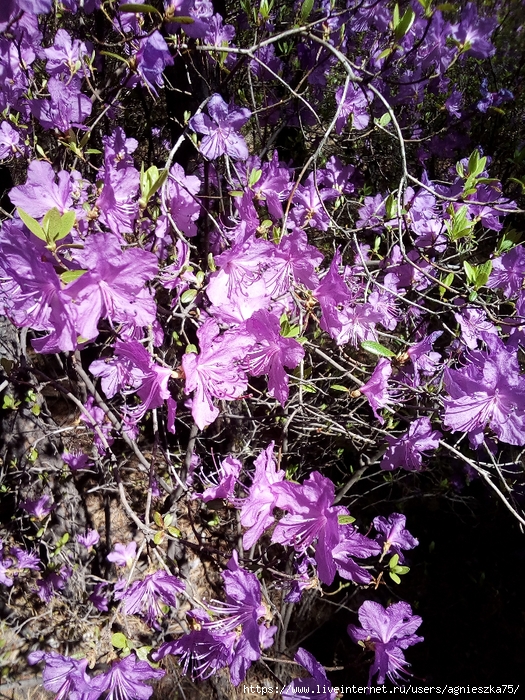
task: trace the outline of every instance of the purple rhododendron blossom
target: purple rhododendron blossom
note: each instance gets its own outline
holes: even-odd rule
[[[129,615],[138,615],[143,616],[148,624],[156,629],[160,628],[157,621],[163,614],[162,605],[167,605],[175,608],[179,605],[175,594],[185,590],[185,584],[178,578],[162,570],[160,570],[144,577],[143,581],[136,581],[126,590],[115,597],[123,600],[123,613]]]
[[[59,29],[55,36],[54,42],[52,46],[43,50],[43,55],[46,60],[46,69],[50,76],[58,75],[64,73],[68,76],[75,74],[82,76],[86,74],[87,71],[82,59],[90,53],[85,43],[77,39],[72,39],[71,35],[64,29]]]
[[[189,124],[190,128],[197,133],[204,134],[200,147],[200,151],[208,160],[213,160],[225,154],[237,160],[246,160],[248,156],[248,149],[244,138],[237,133],[251,116],[251,111],[245,108],[238,109],[230,108],[219,94],[214,94],[210,99],[207,106],[208,112],[210,116],[200,113],[191,118]]]
[[[219,475],[219,484],[206,488],[202,494],[195,494],[194,498],[198,498],[205,502],[209,502],[216,499],[232,499],[239,475],[242,468],[242,463],[237,459],[231,456],[227,456],[220,464]],[[209,474],[206,474],[206,481],[209,481]]]
[[[70,657],[65,657],[55,652],[46,653],[38,651],[29,654],[27,658],[29,664],[33,665],[42,661],[46,664],[42,674],[44,689],[56,693],[55,700],[68,700],[68,698],[74,698],[78,700],[95,700],[99,697],[99,693],[91,688],[90,684],[91,680],[86,671],[88,663],[87,659],[78,660]]]
[[[53,3],[52,0],[3,0],[0,4],[0,22],[7,22],[16,13],[21,12],[27,12],[34,15],[43,14],[50,12]]]
[[[300,647],[295,655],[294,660],[309,672],[311,677],[305,678],[304,677],[295,679],[281,690],[281,696],[287,700],[334,700],[337,696],[337,692],[331,689],[331,684],[327,677],[323,666],[316,660],[312,654]]]
[[[359,610],[359,620],[362,626],[348,625],[348,633],[354,642],[364,642],[375,650],[375,659],[370,670],[369,685],[373,677],[377,673],[377,684],[383,685],[386,678],[395,683],[399,680],[404,680],[402,674],[407,672],[405,668],[409,665],[405,658],[402,650],[424,640],[414,634],[421,624],[422,620],[419,616],[413,615],[410,605],[404,602],[398,602],[385,609],[378,603],[371,601],[364,601]]]
[[[75,77],[67,81],[61,80],[57,77],[51,77],[48,82],[47,87],[50,97],[49,99],[36,99],[31,101],[31,110],[44,129],[57,129],[65,134],[71,127],[82,128],[85,120],[90,116],[92,109],[91,99],[80,91],[81,80]]]
[[[336,571],[336,567],[331,553],[339,541],[339,532],[338,517],[340,509],[333,506],[335,491],[333,482],[315,470],[301,485],[290,482],[283,482],[273,485],[272,489],[276,497],[276,506],[288,512],[277,524],[271,541],[293,546],[296,551],[303,553],[317,540],[315,554],[320,580],[328,585],[332,583]]]
[[[213,319],[209,319],[197,331],[201,351],[199,355],[188,353],[183,356],[182,364],[186,380],[185,393],[195,392],[192,401],[192,415],[199,428],[203,429],[214,421],[219,413],[219,409],[213,405],[213,397],[221,399],[236,399],[247,389],[247,377],[239,362],[240,358],[252,341],[235,334],[219,334],[219,326]]]
[[[224,633],[232,632],[241,626],[242,632],[234,651],[234,655],[230,663],[230,676],[233,684],[238,685],[245,677],[248,669],[252,663],[260,658],[261,653],[260,648],[270,646],[277,627],[267,628],[263,622],[259,624],[259,619],[267,617],[268,611],[262,600],[261,587],[257,578],[254,574],[239,567],[236,551],[228,564],[228,570],[222,574],[225,585],[226,602],[216,601],[209,605],[209,609],[217,619],[203,624],[203,628]]]
[[[484,339],[489,347],[489,353],[479,350],[470,353],[470,363],[460,370],[446,369],[444,375],[445,386],[451,396],[445,398],[445,407],[444,424],[452,430],[468,433],[471,445],[478,446],[483,442],[484,429],[489,426],[501,441],[515,445],[525,445],[525,378],[521,375],[516,350],[512,348],[506,348],[498,337],[491,334],[485,334]]]
[[[157,87],[162,87],[163,83],[163,72],[166,66],[173,64],[173,58],[170,53],[169,48],[159,31],[154,31],[152,34],[140,40],[140,44],[139,49],[135,55],[136,69],[138,75],[144,84],[151,92],[156,97],[158,97]],[[133,84],[137,81],[132,79],[129,84]]]
[[[236,505],[240,508],[240,521],[243,526],[249,528],[243,535],[243,549],[250,549],[268,527],[274,523],[273,511],[276,503],[277,495],[275,488],[283,479],[285,474],[283,470],[278,470],[273,454],[274,448],[273,441],[257,458],[254,463],[255,471],[247,498],[239,501]]]
[[[137,659],[136,655],[133,653],[119,661],[113,663],[109,670],[91,680],[91,688],[98,693],[97,698],[106,691],[105,700],[148,700],[153,692],[153,687],[144,684],[145,681],[161,679],[166,673],[161,669],[154,669],[148,662]]]
[[[32,499],[27,499],[20,504],[20,508],[24,510],[30,515],[40,519],[48,515],[54,507],[50,495],[45,494],[38,499],[30,500]]]
[[[406,518],[403,514],[395,513],[386,518],[381,516],[374,518],[373,523],[374,527],[378,533],[377,540],[382,545],[383,557],[391,551],[398,555],[401,562],[403,557],[402,551],[414,548],[419,544],[418,540],[412,536],[410,532],[405,528]]]
[[[392,373],[392,367],[390,361],[382,357],[379,361],[371,377],[367,383],[359,388],[359,392],[367,397],[373,412],[377,420],[383,425],[385,421],[383,417],[378,413],[378,409],[393,406],[393,401],[388,389],[388,380]]]
[[[31,216],[37,219],[42,218],[49,210],[56,208],[62,214],[73,208],[73,174],[62,170],[56,175],[50,163],[43,161],[33,160],[29,165],[27,173],[26,183],[10,190],[9,196],[14,205],[22,209]],[[59,180],[57,185],[55,182],[55,178]]]
[[[14,156],[18,158],[23,154],[24,148],[20,141],[20,133],[7,121],[3,121],[0,126],[0,161]]]
[[[97,530],[88,530],[85,535],[80,535],[82,534],[77,535],[77,542],[78,542],[85,547],[88,548],[92,547],[99,543],[100,539],[100,536]]]
[[[336,123],[336,133],[341,134],[350,116],[352,117],[352,128],[358,130],[362,130],[366,128],[370,120],[369,109],[369,103],[371,95],[364,91],[357,85],[349,84],[344,99],[344,86],[337,89],[335,95],[338,106],[338,115]]]
[[[332,551],[332,555],[338,572],[341,577],[345,579],[350,580],[362,585],[367,585],[372,581],[372,577],[369,571],[358,564],[353,558],[358,558],[362,559],[380,555],[381,549],[378,543],[361,534],[350,524],[339,526],[340,534],[340,542]]]
[[[156,304],[150,291],[145,287],[145,283],[156,275],[158,268],[158,261],[154,254],[135,248],[123,250],[114,235],[101,233],[90,236],[84,243],[83,250],[76,253],[75,258],[81,268],[88,271],[66,287],[65,291],[76,303],[77,325],[78,333],[85,339],[95,339],[98,335],[98,323],[101,318],[107,318],[111,324],[122,323],[136,327],[146,327],[155,323],[156,317]]]
[[[286,338],[280,335],[280,327],[279,318],[265,310],[255,312],[244,324],[244,333],[255,342],[247,352],[243,361],[243,367],[252,376],[268,375],[268,395],[275,398],[283,405],[287,402],[289,393],[288,376],[283,368],[295,369],[304,357],[304,348],[293,338]]]
[[[111,553],[107,555],[107,560],[114,563],[118,566],[125,567],[131,566],[136,555],[137,545],[135,541],[132,541],[126,545],[120,543],[116,543]]]
[[[385,470],[392,470],[400,467],[409,471],[420,471],[422,467],[422,459],[426,451],[437,449],[442,434],[438,431],[433,431],[428,417],[419,417],[412,422],[407,433],[397,439],[390,436],[385,436],[388,446],[380,466]]]
[[[493,289],[501,289],[506,297],[514,297],[522,288],[525,277],[525,248],[521,245],[513,248],[500,257],[493,260],[491,273],[486,286]]]
[[[225,633],[221,632],[213,632],[206,629],[198,629],[190,632],[178,640],[163,644],[157,651],[153,652],[153,659],[157,662],[169,654],[180,656],[179,663],[184,675],[188,675],[194,680],[204,680],[216,674],[218,670],[230,664],[234,655],[234,649],[237,638],[236,632]]]
[[[453,315],[461,326],[461,337],[469,349],[474,350],[477,348],[478,340],[482,340],[485,333],[491,333],[497,336],[498,330],[491,322],[487,320],[486,314],[483,310],[472,307],[468,307]]]

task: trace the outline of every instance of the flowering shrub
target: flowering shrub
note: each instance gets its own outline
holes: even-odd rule
[[[424,639],[414,633],[422,623],[399,591],[418,542],[409,522],[386,497],[375,518],[359,505],[367,503],[366,478],[379,488],[433,471],[446,481],[479,475],[522,525],[525,520],[516,491],[520,476],[501,469],[525,443],[525,380],[520,365],[525,319],[525,251],[515,228],[524,184],[524,146],[487,141],[487,122],[507,135],[520,130],[519,77],[510,75],[516,58],[504,34],[518,28],[520,4],[485,9],[471,2],[436,7],[430,0],[394,3],[387,0],[236,3],[218,10],[209,0],[131,4],[108,0],[11,0],[0,8],[0,160],[11,181],[4,198],[0,234],[0,311],[7,321],[2,366],[4,440],[0,484],[7,505],[1,522],[0,583],[15,628],[26,626],[27,665],[43,664],[42,684],[57,697],[146,699],[173,668],[199,682],[224,673],[238,687],[258,664],[294,659],[311,677],[282,679],[284,697],[316,697],[315,685],[329,683],[324,669],[289,625],[298,604],[334,586],[331,595],[346,590],[362,627],[348,626],[350,638],[373,655],[368,684],[411,680],[406,650]],[[51,643],[43,634],[38,611],[45,606],[83,628]]]

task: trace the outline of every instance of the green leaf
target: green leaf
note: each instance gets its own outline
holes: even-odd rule
[[[340,391],[348,393],[349,391],[350,390],[346,387],[338,384],[332,384],[330,388],[337,391]]]
[[[240,190],[235,190],[233,191],[229,191],[229,195],[235,197],[242,197],[244,193]]]
[[[157,532],[153,538],[153,541],[155,545],[159,545],[162,541],[164,537],[164,532],[160,531],[158,532]]]
[[[181,296],[181,302],[184,304],[188,304],[192,302],[195,298],[197,295],[197,290],[193,289],[189,289],[184,292]]]
[[[159,528],[163,528],[164,527],[164,523],[161,514],[156,511],[153,514],[153,519],[155,523]]]
[[[381,344],[375,341],[363,341],[361,344],[362,349],[373,354],[378,355],[384,357],[396,357],[395,353]]]
[[[128,648],[128,641],[124,634],[119,632],[113,634],[111,638],[111,642],[112,646],[118,649],[124,649]]]
[[[173,521],[173,516],[171,513],[167,513],[164,518],[164,522],[163,523],[165,528],[169,527]]]
[[[409,31],[415,19],[415,13],[411,7],[408,7],[403,16],[396,25],[394,23],[394,36],[397,41],[401,40]]]
[[[476,269],[466,261],[463,261],[463,266],[466,274],[467,280],[469,284],[474,285],[477,276]]]
[[[406,566],[397,566],[396,569],[396,573],[400,575],[404,575],[408,573],[410,570],[410,568]]]
[[[62,215],[59,221],[57,229],[53,239],[55,241],[60,240],[65,237],[70,233],[74,226],[76,220],[76,216],[74,211],[68,211]]]
[[[312,385],[307,383],[303,383],[302,386],[302,390],[307,393],[311,393],[315,394],[317,393],[317,389],[313,386]]]
[[[262,170],[258,169],[252,169],[252,170],[249,177],[249,182],[248,180],[249,187],[253,187],[260,179],[262,175]]]
[[[442,279],[443,285],[450,287],[454,279],[455,274],[451,272],[443,278]],[[442,298],[445,293],[447,290],[445,286],[440,285],[440,297]]]
[[[399,561],[399,556],[398,554],[394,554],[391,558],[389,562],[389,568],[394,569],[397,565]]]
[[[300,15],[300,19],[303,23],[307,21],[312,11],[314,3],[314,0],[304,0],[301,8]]]
[[[135,650],[136,656],[142,661],[150,662],[149,661],[148,656],[151,651],[153,647],[151,646],[141,646],[143,647],[135,648]]]
[[[84,274],[88,271],[84,269],[78,270],[69,270],[64,272],[60,274],[60,278],[63,283],[66,284],[73,282],[80,278]]]
[[[39,405],[38,404],[34,404],[30,409],[32,414],[36,416],[39,416],[41,412],[41,409]]]
[[[43,229],[37,220],[36,220],[19,207],[17,207],[17,211],[19,215],[23,222],[30,231],[41,240],[47,241],[46,235]]]
[[[162,14],[153,6],[148,4],[134,3],[127,3],[122,5],[117,9],[121,12],[140,13],[153,13]],[[175,17],[174,19],[171,21],[175,21]]]
[[[499,242],[496,250],[496,254],[499,255],[511,249],[521,241],[522,235],[521,233],[513,229],[509,229],[509,230],[505,232],[503,236]]]
[[[185,351],[185,354],[191,354],[189,353],[198,354],[198,350],[195,344],[188,344]]]
[[[114,53],[102,50],[103,51],[100,51],[101,55],[107,56],[118,60],[126,64],[127,65],[129,65],[128,59]]]
[[[391,115],[388,111],[386,113],[382,115],[380,119],[378,120],[378,124],[383,127],[386,127],[391,121]]]
[[[476,271],[477,274],[475,284],[475,289],[478,290],[486,284],[489,278],[492,271],[492,262],[493,261],[489,260],[484,263],[477,266]]]
[[[468,236],[472,233],[474,227],[474,223],[468,219],[468,207],[465,204],[456,211],[451,207],[448,209],[451,219],[445,222],[450,240],[455,241],[461,238]]]
[[[354,522],[357,519],[349,515],[338,515],[338,523],[341,525],[350,524]]]
[[[391,193],[387,198],[385,202],[385,210],[387,219],[393,219],[397,217],[397,198]]]
[[[176,538],[180,538],[182,535],[181,531],[177,528],[173,526],[169,526],[171,527],[168,527],[168,532],[171,536]]]
[[[400,578],[397,574],[393,572],[389,572],[389,576],[396,584],[400,584],[401,583],[401,579]]]

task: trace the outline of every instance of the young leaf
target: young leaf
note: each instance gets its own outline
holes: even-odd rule
[[[313,8],[314,0],[304,0],[301,8],[300,17],[302,23],[306,22],[311,13]]]
[[[111,642],[112,646],[118,649],[124,649],[128,647],[128,643],[127,639],[123,633],[117,632],[112,635]]]
[[[378,355],[384,357],[395,357],[395,353],[381,344],[375,341],[362,341],[361,346],[364,350],[373,354]]]
[[[154,13],[161,14],[154,6],[148,4],[134,3],[127,3],[122,5],[117,9],[121,12],[140,13]]]
[[[17,211],[19,215],[23,222],[30,231],[41,240],[47,241],[46,235],[43,229],[37,221],[23,210],[17,206]]]
[[[60,274],[61,281],[65,284],[75,281],[88,271],[84,269],[78,270],[69,270]]]

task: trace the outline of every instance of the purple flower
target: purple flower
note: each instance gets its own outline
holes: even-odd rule
[[[100,536],[97,530],[88,530],[85,535],[77,535],[77,542],[85,547],[89,549],[97,544],[100,540]]]
[[[50,76],[55,76],[65,72],[67,77],[77,74],[81,76],[85,74],[86,70],[82,60],[89,53],[87,47],[84,43],[77,39],[72,40],[71,35],[64,29],[59,29],[55,36],[53,46],[44,49],[42,53],[46,60],[46,69]]]
[[[185,354],[182,359],[182,364],[186,380],[185,393],[195,392],[192,402],[192,415],[197,425],[201,430],[214,421],[219,413],[219,409],[214,406],[213,397],[224,399],[234,399],[241,395],[247,388],[247,378],[245,372],[238,361],[251,341],[236,334],[227,333],[219,336],[219,326],[211,317],[197,331],[201,351],[199,355],[192,353]]]
[[[27,12],[36,15],[43,13],[47,13],[51,10],[52,0],[3,0],[0,4],[0,22],[7,22],[13,14],[20,12]]]
[[[358,390],[359,394],[364,394],[367,398],[369,402],[376,419],[382,424],[385,422],[383,417],[377,413],[378,409],[392,406],[392,398],[389,392],[388,381],[392,372],[392,367],[389,360],[382,358],[379,361],[369,381]]]
[[[228,155],[237,160],[246,160],[248,156],[248,149],[244,138],[237,133],[251,116],[250,110],[243,108],[239,109],[229,108],[219,94],[214,94],[210,99],[207,106],[208,112],[210,116],[200,113],[194,116],[189,123],[190,128],[194,131],[205,135],[201,142],[200,151],[208,160],[213,160],[224,154]]]
[[[522,288],[525,275],[525,248],[520,244],[502,255],[502,256],[493,260],[492,269],[489,279],[486,285],[489,288],[501,289],[503,293],[506,297],[514,297]]]
[[[71,697],[80,700],[96,700],[99,696],[98,692],[91,688],[90,684],[91,680],[86,672],[88,663],[87,659],[76,659],[63,656],[55,652],[46,653],[39,651],[28,654],[28,664],[33,665],[45,660],[46,665],[42,674],[44,689],[56,693],[55,700],[66,700]]]
[[[304,356],[304,348],[293,338],[286,338],[280,335],[280,327],[279,318],[265,310],[258,310],[244,323],[244,330],[247,336],[255,342],[247,352],[243,361],[243,366],[246,371],[253,376],[268,375],[268,392],[270,396],[275,398],[283,405],[287,402],[289,393],[288,376],[283,367],[293,369],[298,366]]]
[[[413,537],[405,527],[406,522],[406,518],[403,514],[394,513],[387,518],[380,516],[376,517],[373,521],[374,527],[379,534],[377,538],[378,542],[382,545],[383,551],[382,559],[390,550],[397,554],[402,561],[402,550],[407,550],[416,547],[419,543],[417,539]]]
[[[168,654],[180,656],[179,663],[185,676],[189,675],[194,680],[204,680],[216,674],[218,670],[230,664],[234,655],[234,649],[237,638],[236,632],[223,633],[219,632],[215,633],[206,629],[196,629],[177,640],[165,643],[152,655],[155,661],[159,661]]]
[[[165,675],[165,670],[152,668],[148,662],[137,660],[137,656],[133,653],[112,665],[108,671],[91,680],[91,687],[94,692],[98,693],[97,698],[106,691],[105,700],[148,700],[153,692],[153,687],[144,684],[144,681],[160,679]]]
[[[41,519],[48,515],[53,508],[51,497],[46,494],[35,500],[27,499],[19,505],[20,507],[30,515],[35,517]]]
[[[273,510],[275,506],[277,495],[275,491],[276,485],[283,481],[284,470],[278,470],[273,454],[274,448],[273,441],[255,460],[255,471],[247,498],[239,501],[236,505],[241,508],[240,513],[240,521],[243,526],[249,528],[243,535],[243,549],[250,549],[268,527],[274,523]]]
[[[421,417],[413,421],[407,433],[399,438],[386,437],[389,446],[386,451],[380,466],[385,470],[392,470],[400,467],[410,471],[420,471],[422,466],[422,458],[426,450],[436,450],[439,444],[439,440],[442,436],[439,431],[432,431],[431,423],[428,417]]]
[[[219,484],[206,488],[202,494],[195,494],[194,498],[198,498],[205,502],[208,502],[217,499],[232,499],[234,491],[242,466],[241,462],[234,457],[228,456],[221,463],[219,471]],[[206,481],[209,481],[210,474],[206,474]]]
[[[72,471],[86,469],[88,465],[91,461],[88,455],[81,453],[69,452],[65,452],[61,454],[63,462],[69,466]]]
[[[309,652],[300,647],[295,655],[294,660],[308,671],[311,677],[305,678],[303,677],[295,679],[284,688],[282,689],[281,696],[287,700],[334,700],[337,696],[336,691],[330,689],[331,684],[326,675],[324,668]],[[324,689],[319,693],[320,687]]]
[[[144,577],[143,581],[136,581],[123,593],[119,593],[116,597],[123,600],[123,613],[129,615],[139,614],[144,617],[149,625],[155,628],[160,628],[156,620],[164,614],[161,605],[178,606],[176,593],[185,591],[185,584],[179,579],[162,570],[160,570]]]
[[[116,543],[111,553],[106,557],[109,561],[114,563],[118,566],[131,566],[136,555],[137,546],[135,541],[132,541],[126,545],[120,543]]]
[[[56,208],[62,214],[73,208],[73,181],[70,173],[62,170],[56,175],[50,163],[43,161],[34,161],[29,164],[26,183],[11,189],[9,196],[14,205],[22,209],[31,216],[38,219],[42,218],[51,208]],[[55,176],[58,180],[58,185],[55,181]]]
[[[166,66],[173,64],[173,58],[165,41],[159,31],[154,31],[151,35],[140,40],[140,48],[135,56],[136,66],[136,70],[142,81],[155,97],[158,97],[157,87],[162,87],[163,83],[163,72]]]
[[[361,534],[351,524],[347,524],[340,526],[340,542],[332,551],[332,555],[338,572],[341,577],[355,582],[362,585],[367,585],[372,581],[372,577],[368,570],[364,568],[355,562],[353,558],[367,558],[380,555],[381,549],[378,543]]]
[[[506,348],[498,337],[491,334],[485,334],[484,339],[489,347],[489,353],[482,351],[474,351],[470,353],[470,363],[460,370],[446,369],[444,375],[445,386],[451,396],[445,398],[445,409],[444,424],[452,430],[468,433],[472,445],[479,446],[483,440],[483,432],[488,424],[501,441],[514,445],[525,445],[525,380],[521,375],[516,350]]]
[[[0,161],[14,156],[19,158],[23,152],[23,145],[20,144],[20,135],[18,131],[12,127],[8,121],[3,121],[0,127]]]
[[[460,22],[451,26],[451,35],[454,40],[458,42],[461,47],[462,51],[469,51],[470,55],[476,58],[486,58],[494,53],[495,49],[490,40],[491,35],[498,25],[498,21],[495,17],[480,18],[478,14],[477,8],[474,3],[468,3],[462,12]]]
[[[44,129],[57,129],[65,134],[71,127],[82,128],[83,123],[91,113],[92,109],[91,99],[80,91],[80,79],[75,77],[65,82],[56,77],[52,77],[48,82],[47,87],[50,97],[49,99],[36,99],[31,101],[31,110]]]
[[[386,678],[396,684],[398,680],[404,680],[402,674],[407,673],[406,668],[407,664],[402,650],[424,640],[414,634],[422,622],[421,618],[412,614],[411,606],[406,603],[398,602],[385,609],[378,603],[366,600],[359,609],[359,620],[362,627],[348,625],[348,633],[354,642],[364,642],[367,647],[375,650],[375,658],[369,674],[369,685],[373,677],[377,673],[377,684],[383,685]]]
[[[261,587],[256,575],[239,567],[236,551],[227,565],[229,570],[223,573],[226,595],[226,602],[214,601],[208,607],[216,619],[210,622],[203,623],[203,628],[213,632],[230,633],[241,627],[241,634],[234,650],[234,654],[230,664],[230,676],[233,684],[238,685],[244,678],[253,661],[259,660],[261,646],[266,647],[271,646],[276,627],[267,628],[263,623],[259,623],[259,619],[267,616],[268,612],[266,607],[262,602]]]
[[[282,482],[273,486],[272,490],[277,497],[276,502],[277,507],[289,512],[277,524],[271,541],[293,546],[297,552],[303,553],[317,540],[315,556],[321,581],[329,586],[334,579],[336,568],[331,552],[339,542],[339,527],[338,522],[339,508],[333,507],[335,494],[333,482],[315,470],[302,485],[290,482]]]
[[[483,340],[483,333],[491,333],[497,335],[498,332],[495,326],[487,320],[485,312],[483,310],[472,307],[468,307],[454,315],[461,328],[461,338],[470,350],[476,350],[479,340]]]
[[[335,94],[338,107],[338,115],[336,123],[336,133],[340,135],[350,116],[352,117],[352,128],[359,130],[365,129],[368,125],[370,119],[369,112],[369,102],[370,96],[359,87],[349,83],[344,100],[343,101],[344,87],[338,88]]]

